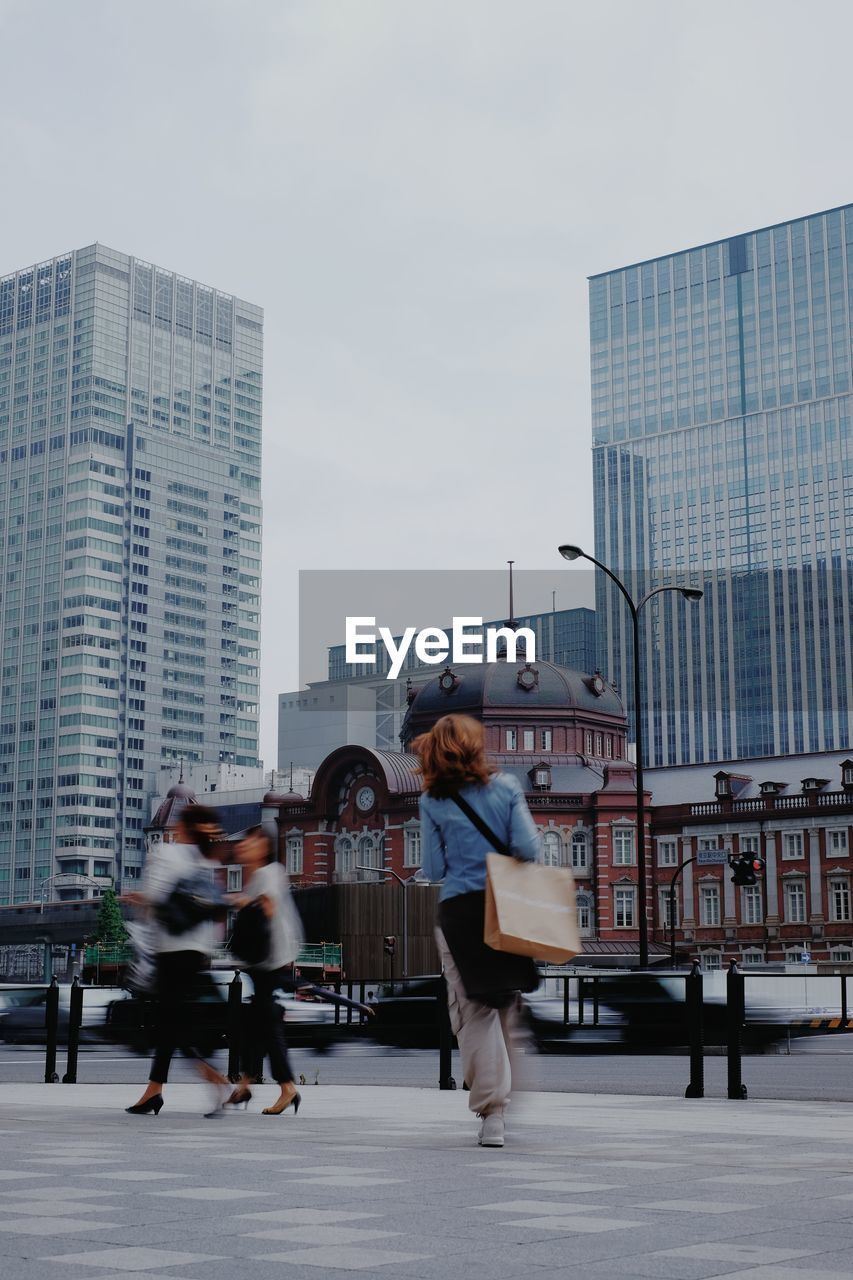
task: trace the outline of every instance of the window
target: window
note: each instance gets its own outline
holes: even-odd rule
[[[585,734],[585,749],[587,754],[591,755],[593,751],[593,735],[591,731],[587,731]]]
[[[586,834],[582,832],[575,832],[572,837],[572,868],[576,870],[585,869],[588,867],[588,842]]]
[[[523,747],[524,751],[533,751],[535,747],[535,732],[531,729],[525,729],[523,732]]]
[[[853,962],[853,950],[847,947],[840,947],[831,949],[830,954],[830,962],[847,963]]]
[[[678,904],[677,897],[673,903],[668,890],[661,890],[659,897],[659,902],[660,906],[659,915],[662,926],[667,929],[671,929],[674,922],[675,928],[679,927],[679,917]]]
[[[340,838],[337,843],[336,856],[336,873],[340,876],[348,875],[352,873],[355,868],[354,846],[351,838],[346,836]]]
[[[744,967],[752,967],[765,964],[765,959],[764,954],[760,951],[756,950],[743,951],[742,963]]]
[[[227,869],[227,892],[239,892],[242,888],[242,866],[229,866]]]
[[[607,735],[605,743],[606,757],[609,759],[613,757],[613,735]]]
[[[795,832],[784,832],[782,838],[782,855],[783,859],[790,860],[801,859],[804,855],[804,843],[803,832],[799,831]]]
[[[707,837],[698,839],[698,849],[704,851],[710,851],[719,849],[721,846],[721,840],[717,837]]]
[[[601,758],[603,754],[603,737],[601,733],[597,733],[595,736],[595,751],[596,757]]]
[[[579,930],[582,935],[589,935],[592,931],[592,896],[583,892],[577,895],[577,912],[578,926]]]
[[[543,854],[543,862],[545,866],[561,866],[562,841],[559,833],[553,830],[544,831],[542,838]]]
[[[613,865],[632,865],[634,861],[634,829],[630,827],[618,827],[613,829]]]
[[[286,869],[289,876],[301,876],[303,872],[303,833],[295,833],[287,836],[286,841]]]
[[[716,951],[707,951],[700,953],[700,960],[701,968],[706,971],[719,971],[722,967],[722,957],[720,953]]]
[[[635,889],[631,887],[616,887],[614,894],[614,912],[615,928],[633,928],[635,923]]]
[[[514,729],[507,729],[505,732],[505,747],[507,751],[515,751],[517,748],[517,731]]]
[[[381,870],[383,863],[383,854],[381,842],[381,837],[378,841],[369,835],[364,835],[358,841],[358,856],[357,861],[361,866],[363,874],[372,880],[374,870]],[[363,868],[370,868],[370,871],[364,872]]]
[[[850,884],[848,879],[836,878],[829,881],[830,915],[831,920],[838,922],[847,922],[851,920],[851,907]]]
[[[849,852],[848,843],[848,830],[846,829],[828,830],[826,834],[827,842],[827,855],[833,857],[847,857]]]
[[[786,882],[784,891],[785,903],[785,921],[791,923],[805,923],[806,917],[805,884],[802,880]]]
[[[677,840],[673,839],[660,839],[657,844],[658,862],[658,866],[665,867],[665,866],[674,867],[679,866]]]
[[[551,729],[546,729],[541,731],[541,750],[550,752],[552,749],[553,735]]]
[[[419,827],[407,827],[404,832],[404,866],[410,868],[416,868],[421,866],[421,832]]]
[[[743,854],[760,855],[760,837],[756,835],[741,835],[739,841],[739,852]]]
[[[720,926],[720,893],[718,884],[713,885],[702,885],[700,891],[700,923],[704,926]]]
[[[742,922],[746,924],[755,925],[763,923],[763,913],[762,890],[760,885],[743,887],[742,906]]]

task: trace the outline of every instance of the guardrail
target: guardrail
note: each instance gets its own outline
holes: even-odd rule
[[[670,1000],[662,1005],[662,1015],[670,1028],[679,1028],[672,1043],[686,1046],[689,1069],[685,1098],[704,1097],[704,1065],[709,1009],[714,1012],[716,1043],[724,1044],[727,1057],[727,1095],[732,1100],[745,1100],[749,1095],[742,1077],[743,1036],[747,1023],[746,978],[791,979],[791,974],[754,974],[742,971],[733,960],[725,978],[725,1002],[707,1003],[706,976],[695,961],[690,972],[625,972],[549,975],[547,980],[562,985],[562,1021],[556,1024],[567,1030],[601,1026],[601,1008],[616,1003],[612,988],[614,982],[627,994],[637,987],[637,1009],[649,1008],[643,997],[643,986],[662,979],[684,982],[685,1001]],[[391,991],[405,995],[414,984],[419,984],[418,998],[431,999],[426,983],[435,983],[435,1023],[427,1023],[429,1043],[439,1049],[439,1089],[456,1089],[451,1070],[453,1038],[448,1014],[446,986],[437,974],[394,980]],[[76,1083],[85,991],[110,989],[101,987],[83,987],[75,977],[70,989],[65,1043],[66,1065],[62,1083]],[[239,971],[228,985],[225,1027],[229,1077],[237,1080],[243,1020],[243,986]],[[54,979],[45,992],[45,1083],[58,1083],[57,1058],[60,1047],[59,987]],[[853,1019],[848,1017],[848,975],[818,975],[824,982],[839,978],[839,1013],[829,1012],[792,1023],[775,1022],[776,1027],[796,1025],[829,1032],[844,1032],[853,1028]],[[350,979],[328,983],[328,990],[351,1001],[370,1004],[369,993],[390,986],[384,979]],[[373,1029],[372,1019],[352,1006],[335,1006],[334,1024],[343,1034],[370,1035]]]

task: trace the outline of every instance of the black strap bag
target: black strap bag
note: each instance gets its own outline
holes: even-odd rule
[[[252,967],[262,964],[269,958],[272,943],[270,923],[261,903],[256,900],[245,906],[237,913],[228,948],[234,956],[248,966]]]
[[[534,961],[529,958],[495,950],[484,942],[485,916],[485,890],[476,890],[443,900],[439,906],[439,924],[458,970],[467,997],[497,1009],[507,1008],[514,1001],[518,992],[532,992],[539,986],[539,975]],[[512,856],[508,845],[496,835],[469,803],[460,795],[451,792],[450,797],[498,853]]]
[[[221,894],[209,873],[200,871],[178,882],[167,899],[157,909],[157,917],[169,933],[179,935],[187,932],[206,920],[211,920],[224,913],[225,905]]]

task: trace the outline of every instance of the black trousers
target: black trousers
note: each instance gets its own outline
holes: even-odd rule
[[[272,1077],[280,1084],[291,1082],[293,1077],[288,1055],[283,1011],[274,1000],[274,992],[286,983],[283,972],[257,969],[249,969],[249,974],[254,984],[254,997],[245,1010],[244,1033],[242,1052],[242,1069],[244,1074],[253,1079],[259,1079],[262,1074],[264,1057],[269,1056]]]
[[[202,1036],[188,1005],[197,996],[200,987],[199,976],[209,964],[208,956],[195,951],[163,952],[157,956],[155,989],[158,1008],[154,1055],[149,1076],[150,1082],[167,1083],[170,1064],[175,1051],[179,1049],[190,1059],[205,1060],[197,1042]]]

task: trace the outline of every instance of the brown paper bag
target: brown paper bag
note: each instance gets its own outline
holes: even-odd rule
[[[563,963],[582,951],[578,930],[573,875],[567,868],[549,867],[490,852],[487,857],[484,940],[493,949],[558,964]]]

